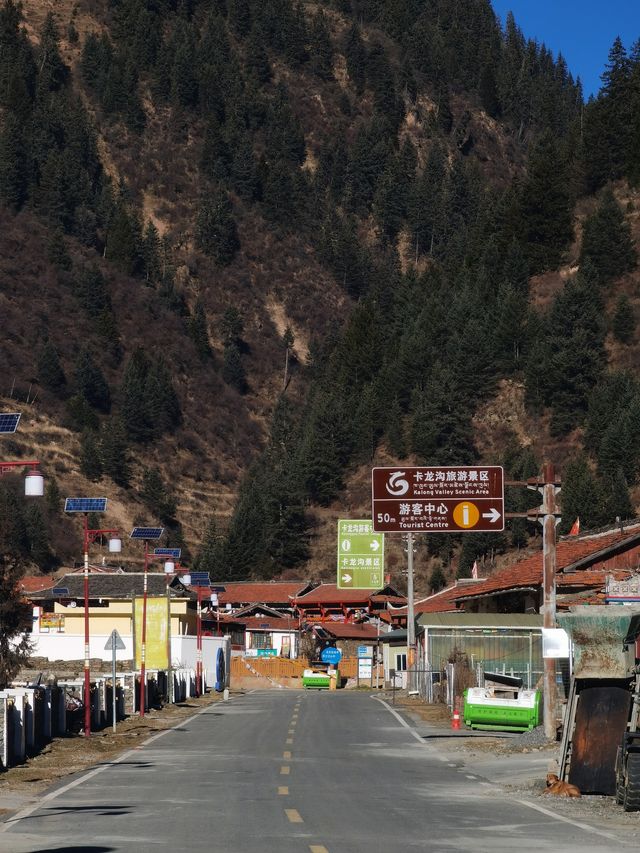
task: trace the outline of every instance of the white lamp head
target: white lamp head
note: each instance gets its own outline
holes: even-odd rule
[[[175,564],[176,563],[171,560],[167,560],[164,564],[164,570],[165,574],[173,574],[175,571]]]
[[[32,496],[41,497],[44,493],[44,479],[42,474],[36,467],[28,471],[25,478],[25,496],[31,497]]]
[[[108,545],[108,549],[110,553],[120,553],[122,549],[122,540],[118,536],[114,536],[109,538]]]
[[[187,586],[191,584],[191,575],[189,574],[183,574],[180,580],[183,584]]]

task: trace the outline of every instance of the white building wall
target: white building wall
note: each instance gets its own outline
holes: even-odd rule
[[[34,634],[29,636],[33,643],[32,657],[42,657],[51,661],[76,661],[84,659],[84,636],[65,634]],[[189,635],[171,636],[171,667],[196,669],[197,637]],[[203,636],[203,667],[215,682],[215,668],[218,648],[224,648],[227,672],[230,664],[230,641],[228,637],[217,637]],[[90,639],[90,658],[112,661],[111,647],[104,649],[110,635],[94,635]],[[126,649],[116,651],[116,661],[131,661],[133,657],[133,636],[124,634],[120,635]]]

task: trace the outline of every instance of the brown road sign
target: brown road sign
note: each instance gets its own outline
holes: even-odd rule
[[[373,530],[379,532],[495,532],[504,530],[504,474],[501,466],[409,467],[398,466],[372,469],[372,500]]]

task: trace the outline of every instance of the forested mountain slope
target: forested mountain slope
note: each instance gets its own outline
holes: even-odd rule
[[[640,50],[614,43],[599,97],[586,105],[562,58],[523,37],[512,17],[502,32],[488,0],[343,0],[305,4],[279,0],[113,0],[49,3],[3,1],[0,10],[0,294],[3,409],[25,411],[21,432],[3,442],[3,458],[39,454],[50,481],[47,509],[23,505],[3,477],[1,516],[15,518],[4,535],[10,548],[46,568],[73,551],[69,523],[60,518],[58,494],[107,494],[112,500],[110,522],[160,521],[218,578],[310,573],[331,576],[336,517],[368,512],[367,473],[372,462],[503,463],[512,479],[533,475],[545,456],[564,468],[564,527],[578,514],[586,525],[630,515],[640,459],[636,311],[637,181],[640,177]],[[527,531],[517,523],[503,536],[465,538],[429,537],[426,546],[434,584],[443,570],[466,573],[475,557],[526,545]],[[513,494],[511,509],[523,508],[530,496]]]

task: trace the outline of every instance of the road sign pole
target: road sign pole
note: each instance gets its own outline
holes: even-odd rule
[[[117,675],[116,664],[116,636],[115,632],[112,632],[111,640],[112,654],[112,727],[114,732],[116,732],[117,700],[117,692],[116,679]]]
[[[408,663],[408,688],[409,692],[415,691],[415,664],[416,650],[415,627],[414,600],[414,577],[413,554],[413,532],[407,534],[407,606],[407,641]]]

